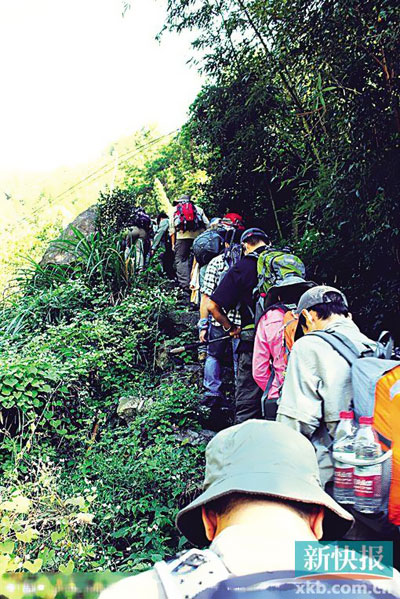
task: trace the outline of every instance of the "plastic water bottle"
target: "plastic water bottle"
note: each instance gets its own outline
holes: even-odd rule
[[[333,446],[333,452],[340,454],[338,457],[342,456],[347,459],[355,459],[355,447],[356,429],[354,421],[354,415],[353,411],[342,411],[340,414],[340,421],[336,430]],[[354,504],[354,484],[353,480],[354,472],[354,466],[335,460],[334,463],[334,497],[339,503]]]
[[[382,455],[382,450],[376,433],[372,427],[373,417],[360,417],[359,423],[360,427],[356,436],[355,447],[355,456],[357,460],[365,460],[365,465],[355,466],[354,479],[355,509],[363,513],[374,513],[380,510],[382,495],[382,464],[368,465],[368,461],[378,458]]]

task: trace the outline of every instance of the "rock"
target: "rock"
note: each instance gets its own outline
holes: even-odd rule
[[[117,415],[124,420],[129,424],[134,421],[138,414],[143,413],[147,408],[154,400],[147,398],[131,396],[120,398],[119,403],[117,409]]]
[[[199,317],[198,313],[194,312],[189,312],[185,310],[174,310],[169,312],[166,319],[170,322],[164,324],[169,325],[168,329],[171,328],[175,335],[190,330],[197,332],[196,326],[198,321]]]
[[[188,387],[197,386],[201,387],[203,382],[203,366],[198,364],[185,364],[179,374],[180,377],[184,378],[186,382]]]
[[[95,233],[96,229],[97,206],[93,205],[77,217],[61,234],[59,240],[63,240],[75,237],[72,227],[80,231],[87,238],[90,234]],[[56,264],[67,265],[72,263],[75,259],[74,255],[66,250],[56,247],[53,242],[48,247],[40,263],[43,266],[50,264]]]
[[[176,433],[175,436],[176,440],[183,444],[187,444],[193,446],[197,446],[201,444],[207,444],[216,434],[216,432],[204,429],[200,431],[196,431],[189,429],[185,429],[187,430],[182,430]]]

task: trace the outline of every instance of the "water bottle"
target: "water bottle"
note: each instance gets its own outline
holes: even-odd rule
[[[347,459],[349,458],[354,460],[355,456],[355,445],[356,429],[354,421],[354,415],[353,411],[342,411],[340,414],[340,421],[336,430],[333,446],[333,451],[339,455],[337,457],[342,456]],[[354,466],[335,460],[334,463],[334,487],[333,492],[335,500],[341,503],[354,504],[354,485],[353,480],[354,470]]]
[[[368,465],[368,461],[378,458],[382,455],[382,450],[376,433],[372,427],[373,417],[360,417],[359,421],[360,427],[355,439],[355,456],[357,460],[364,460],[366,465],[359,465],[355,467],[354,478],[355,509],[363,513],[376,513],[380,508],[382,497],[382,464]]]

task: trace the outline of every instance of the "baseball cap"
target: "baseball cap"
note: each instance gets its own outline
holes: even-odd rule
[[[270,243],[268,235],[262,230],[258,228],[250,228],[243,232],[240,241],[241,244],[246,242],[248,238],[252,237],[253,236],[257,237],[261,240],[266,242],[268,244]]]
[[[226,213],[222,219],[221,220],[221,224],[222,224],[229,227],[234,227],[238,229],[239,230],[244,231],[243,221],[243,217],[237,213]]]
[[[325,507],[324,538],[340,538],[352,525],[353,517],[323,490],[320,482],[318,464],[314,448],[310,441],[302,434],[281,423],[261,420],[249,420],[219,432],[206,447],[206,470],[202,493],[186,507],[179,511],[176,520],[177,527],[188,540],[199,547],[208,544],[201,516],[201,507],[210,501],[237,491],[253,495],[286,499]]]
[[[190,201],[190,196],[186,194],[182,194],[179,198],[173,200],[173,204],[177,204],[181,202],[186,202]]]
[[[298,304],[296,311],[297,314],[301,314],[304,309],[308,309],[318,304],[327,303],[331,303],[333,300],[327,297],[327,293],[334,292],[340,295],[346,307],[348,307],[347,297],[339,290],[333,287],[323,285],[319,285],[307,290],[300,298]]]

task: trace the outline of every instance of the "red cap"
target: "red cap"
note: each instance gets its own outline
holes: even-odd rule
[[[243,220],[242,216],[236,213],[227,213],[222,219],[222,223],[236,228],[239,230],[244,230]]]
[[[340,419],[353,419],[354,417],[354,412],[352,411],[342,411],[339,413]]]
[[[367,424],[372,425],[373,421],[373,417],[361,416],[359,419],[359,424]]]

